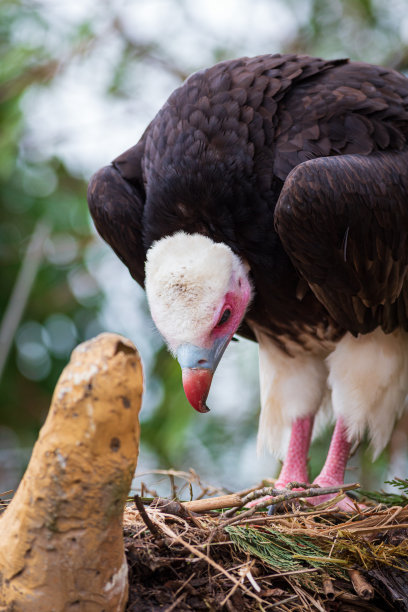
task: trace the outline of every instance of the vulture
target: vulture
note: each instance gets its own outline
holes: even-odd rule
[[[341,59],[328,61],[303,55],[275,54],[225,61],[191,75],[170,97],[145,130],[139,142],[91,177],[87,199],[97,231],[128,268],[133,278],[145,288],[153,321],[182,368],[182,381],[188,402],[199,412],[208,412],[206,401],[214,372],[227,346],[235,334],[255,340],[259,346],[261,409],[257,444],[279,454],[284,461],[275,487],[284,487],[289,481],[308,482],[307,459],[315,417],[329,398],[336,423],[326,460],[314,484],[325,486],[342,485],[351,444],[367,431],[375,456],[385,447],[408,394],[408,79],[392,69]]]

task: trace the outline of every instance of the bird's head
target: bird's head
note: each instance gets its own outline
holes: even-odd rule
[[[193,407],[200,412],[207,412],[206,400],[214,372],[228,344],[241,323],[251,298],[252,291],[248,276],[248,266],[224,243],[216,243],[203,235],[180,232],[154,243],[147,253],[145,281],[146,292],[153,320],[172,353],[176,355],[182,369],[183,386],[188,400]]]

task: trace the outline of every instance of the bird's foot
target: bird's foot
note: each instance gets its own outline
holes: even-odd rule
[[[307,486],[308,486],[308,478],[307,474],[303,474],[294,476],[291,478],[285,478],[284,480],[279,478],[274,484],[274,488],[279,490],[284,488],[285,490],[289,488],[290,490],[297,491],[302,490],[303,486],[299,487],[291,486],[291,483],[301,484]]]
[[[351,498],[346,495],[346,497],[335,504],[341,511],[350,513],[351,512],[355,512],[357,508],[362,511],[367,507],[363,504],[356,504]],[[340,487],[345,483],[336,479],[321,475],[316,478],[311,486],[317,485],[323,488],[336,486]],[[337,493],[328,494],[309,498],[307,501],[313,505],[318,505],[334,499],[340,494]]]
[[[295,477],[288,479],[279,479],[274,483],[273,488],[279,491],[283,490],[285,491],[289,490],[293,491],[297,491],[302,490],[303,487],[299,487],[291,486],[290,487],[291,483],[300,483],[308,486],[305,478],[296,478]],[[268,502],[273,501],[274,497],[270,496],[264,496],[264,497],[254,500],[248,503],[245,507],[250,508],[259,504],[263,502],[265,506]]]
[[[273,497],[269,496],[264,496],[264,497],[253,500],[249,502],[245,505],[245,508],[251,508],[253,507],[261,504],[261,502],[265,502],[264,503],[263,505],[267,505],[269,501],[273,499]]]

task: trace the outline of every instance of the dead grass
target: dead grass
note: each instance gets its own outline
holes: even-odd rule
[[[367,611],[375,612],[408,611],[408,504],[387,505],[368,500],[364,509],[355,502],[353,512],[348,514],[339,511],[335,504],[345,496],[341,490],[333,501],[313,507],[296,492],[290,490],[273,501],[281,500],[274,515],[269,516],[264,507],[253,508],[250,512],[237,501],[257,498],[273,490],[269,481],[226,497],[226,492],[202,483],[195,471],[183,472],[161,470],[154,473],[169,480],[169,498],[159,498],[154,490],[141,483],[137,498],[129,499],[124,512],[124,538],[129,570],[130,591],[127,612],[223,610],[239,612],[277,610],[285,612],[306,611],[336,612]],[[220,507],[198,513],[189,509],[198,507],[178,500],[183,497],[203,501],[197,506]],[[9,490],[0,496],[0,512],[8,505]],[[234,501],[234,507],[224,507],[229,498]],[[397,500],[398,496],[385,496],[384,499]],[[382,495],[377,493],[372,496],[378,500]]]
[[[266,511],[257,509],[250,518],[245,510],[213,510],[196,514],[174,499],[181,496],[175,482],[181,473],[170,471],[172,499],[154,500],[149,506],[146,499],[144,519],[132,501],[128,503],[125,514],[124,529],[130,580],[129,611],[216,610],[240,611],[259,610],[280,610],[288,612],[298,610],[342,611],[359,610],[408,610],[408,506],[387,507],[369,502],[363,511],[356,503],[354,513],[346,514],[327,504],[311,507],[304,499],[282,502],[274,515],[268,516]],[[213,496],[226,493],[201,484],[197,474],[182,474],[189,490],[199,487],[198,497],[203,497],[202,490]],[[143,484],[140,490],[145,495],[151,493]],[[238,492],[243,499],[252,491]]]

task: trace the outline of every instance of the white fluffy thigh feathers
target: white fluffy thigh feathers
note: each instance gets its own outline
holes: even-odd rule
[[[408,389],[408,333],[402,330],[397,330],[387,335],[378,328],[371,333],[354,337],[350,334],[346,334],[326,361],[329,369],[328,385],[332,393],[332,404],[336,418],[341,415],[348,430],[350,439],[360,438],[366,430],[375,459],[389,441],[396,420],[401,414],[405,406]]]
[[[370,333],[354,337],[348,333],[330,349],[301,352],[293,356],[284,353],[265,335],[256,330],[260,354],[261,413],[258,437],[258,451],[265,448],[282,458],[285,456],[292,422],[297,418],[315,414],[324,422],[330,419],[330,411],[337,418],[342,417],[347,428],[349,440],[353,441],[363,436],[367,431],[374,459],[378,456],[389,441],[395,422],[404,408],[408,391],[408,333],[399,329],[387,335],[380,328]]]

